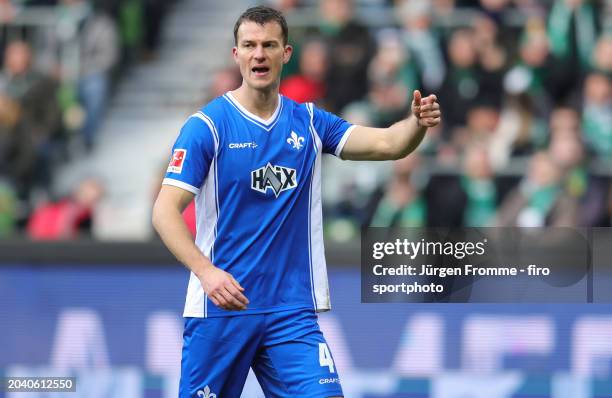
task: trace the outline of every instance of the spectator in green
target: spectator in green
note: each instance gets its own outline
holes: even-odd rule
[[[568,195],[563,188],[563,173],[560,166],[547,151],[536,152],[530,160],[527,174],[515,189],[510,192],[501,205],[496,218],[496,225],[504,227],[535,227],[554,226],[575,227],[578,222],[578,206],[576,200]]]
[[[485,145],[476,142],[467,145],[464,156],[463,163],[463,174],[460,178],[460,184],[465,196],[465,205],[463,211],[463,225],[467,227],[481,227],[492,226],[493,221],[497,210],[498,189],[495,183],[495,178],[487,149]]]
[[[504,86],[507,93],[524,96],[523,101],[528,101],[531,105],[531,109],[536,127],[533,131],[533,138],[537,141],[535,146],[540,146],[544,141],[545,127],[551,113],[557,103],[566,102],[575,94],[578,79],[575,69],[570,62],[565,62],[556,58],[551,52],[549,40],[545,30],[543,21],[538,18],[533,18],[528,21],[521,38],[519,50],[520,59],[506,74],[504,78]]]
[[[446,71],[446,67],[439,37],[432,24],[432,3],[428,0],[404,0],[397,3],[397,14],[403,27],[401,34],[403,42],[407,46],[409,53],[414,57],[414,62],[418,67],[419,72],[422,77],[423,86],[428,90],[437,90],[442,84]]]
[[[372,227],[425,227],[427,219],[427,205],[422,193],[422,184],[419,183],[418,173],[419,157],[415,152],[405,158],[398,160],[393,163],[393,172],[390,179],[384,188],[380,189],[374,196],[372,209],[374,209],[368,225]]]
[[[587,0],[555,0],[548,18],[548,36],[550,40],[551,53],[556,57],[570,63],[572,57],[577,57],[581,67],[586,68],[590,65],[590,59],[596,39],[598,35],[598,21],[596,17],[597,11],[593,1]]]
[[[482,92],[478,73],[477,54],[474,42],[473,29],[460,29],[453,32],[448,43],[447,49],[449,64],[445,78],[439,92],[440,101],[446,112],[444,123],[444,138],[450,141],[455,134],[454,130],[459,127],[465,126],[467,113],[474,105]]]
[[[612,154],[612,85],[609,77],[601,73],[592,73],[587,76],[584,86],[584,95],[582,121],[582,128],[584,132],[584,138],[590,150],[603,158],[609,158]]]
[[[366,98],[360,101],[356,101],[350,104],[345,108],[345,112],[351,113],[356,107],[366,112],[371,125],[378,127],[383,127],[402,119],[409,104],[411,94],[414,89],[418,89],[420,85],[417,71],[410,52],[402,43],[397,31],[392,29],[383,29],[377,35],[378,42],[377,51],[370,63],[368,70],[368,76],[369,90]]]
[[[325,102],[328,111],[339,112],[350,102],[361,99],[366,95],[368,88],[367,72],[369,63],[375,51],[375,44],[371,37],[369,29],[357,20],[354,14],[354,5],[352,0],[319,0],[320,23],[313,33],[323,38],[328,46],[331,57],[326,80],[327,92]]]
[[[8,181],[0,181],[0,239],[11,236],[14,232],[17,219],[17,202],[14,190]]]
[[[593,52],[591,60],[592,69],[603,73],[612,78],[612,32],[602,35],[598,40]]]
[[[567,128],[563,127],[552,132],[549,149],[551,156],[561,168],[563,175],[563,188],[566,194],[578,203],[577,224],[582,227],[592,227],[605,226],[605,212],[607,181],[605,177],[594,175],[589,169],[583,143],[579,134]]]

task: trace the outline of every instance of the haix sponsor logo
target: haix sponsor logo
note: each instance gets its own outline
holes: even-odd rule
[[[229,143],[228,147],[231,149],[243,149],[248,148],[253,149],[258,147],[257,143],[255,142],[246,142],[242,143]]]
[[[264,167],[260,168],[251,172],[251,188],[261,193],[265,193],[271,188],[277,198],[282,191],[283,191],[295,188],[297,186],[297,182],[296,170],[294,169],[281,166],[274,166],[269,163]]]
[[[340,379],[338,378],[323,378],[319,380],[319,384],[336,384],[340,383]]]

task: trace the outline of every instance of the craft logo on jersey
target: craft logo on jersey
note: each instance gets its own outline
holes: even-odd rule
[[[249,148],[254,149],[258,147],[257,143],[255,142],[246,142],[242,143],[231,143],[227,146],[231,149],[240,149]]]
[[[183,164],[186,157],[186,152],[188,152],[184,149],[175,149],[173,153],[173,155],[168,167],[167,172],[178,173],[180,174],[182,170]]]
[[[297,186],[296,177],[296,171],[297,170],[281,166],[274,166],[269,163],[264,167],[260,168],[251,172],[251,188],[262,193],[266,193],[268,189],[272,189],[276,197],[283,191],[295,188]]]
[[[208,385],[203,389],[205,390],[198,390],[197,393],[197,397],[202,398],[217,398],[217,395],[214,393],[212,393]]]
[[[291,144],[293,149],[300,150],[303,146],[304,138],[300,136],[298,136],[293,130],[291,133],[291,137],[287,139],[287,143]]]

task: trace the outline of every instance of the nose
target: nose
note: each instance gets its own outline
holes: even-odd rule
[[[265,57],[263,46],[258,45],[260,46],[256,46],[253,57],[254,56],[257,60],[263,60]]]

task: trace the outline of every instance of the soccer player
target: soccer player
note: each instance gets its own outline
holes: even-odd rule
[[[343,393],[333,358],[317,323],[317,312],[331,310],[323,244],[320,184],[321,156],[324,152],[350,160],[383,160],[404,158],[419,145],[427,129],[440,123],[440,109],[434,94],[424,98],[415,90],[412,105],[413,116],[384,129],[355,126],[310,104],[299,104],[278,94],[282,66],[288,62],[292,53],[284,17],[276,10],[266,7],[253,7],[244,12],[235,23],[233,56],[240,69],[243,81],[240,87],[213,100],[186,121],[174,145],[169,166],[153,211],[154,226],[172,253],[191,270],[184,313],[185,324],[179,397],[239,398],[251,366],[267,397],[342,397]],[[180,214],[195,195],[197,234],[194,242]]]

